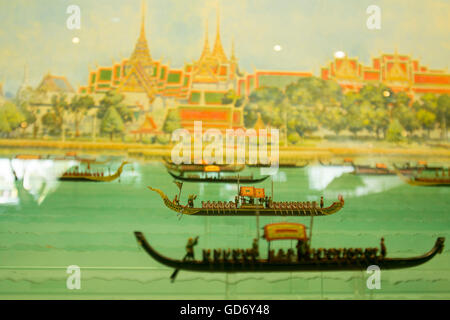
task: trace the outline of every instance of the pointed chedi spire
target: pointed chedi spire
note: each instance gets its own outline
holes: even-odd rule
[[[219,5],[217,8],[217,18],[216,37],[215,42],[212,54],[215,58],[219,59],[220,62],[227,62],[228,60],[225,53],[221,42],[220,33],[220,22]]]
[[[208,18],[206,21],[206,26],[204,43],[203,50],[199,60],[201,61],[211,56],[211,53],[209,44],[208,25]]]
[[[147,41],[145,34],[145,0],[142,0],[141,15],[142,13],[141,22],[140,34],[134,50],[130,58],[129,63],[132,64],[139,62],[141,66],[146,67],[152,65],[152,60],[148,46]]]
[[[236,61],[237,59],[235,55],[235,43],[234,38],[233,36],[231,50],[231,55],[230,60],[232,61]]]
[[[20,97],[23,91],[29,86],[28,81],[29,83],[28,74],[28,65],[29,64],[25,63],[24,68],[24,75],[22,83],[19,88],[16,95],[19,97]]]
[[[142,0],[141,5],[141,24],[139,40],[146,40],[145,33],[145,12],[146,8],[145,4],[145,0]]]

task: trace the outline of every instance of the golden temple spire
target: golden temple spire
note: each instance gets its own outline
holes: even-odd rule
[[[145,0],[142,0],[141,9],[141,23],[140,34],[134,50],[130,59],[129,62],[131,64],[138,62],[144,67],[151,65],[152,61],[145,34],[145,12],[146,8],[145,4]]]
[[[221,42],[220,35],[220,22],[219,5],[217,8],[217,18],[216,37],[215,42],[213,50],[212,55],[217,58],[222,62],[226,62],[228,60],[225,53]]]
[[[203,50],[201,55],[200,60],[202,60],[210,56],[211,55],[209,43],[208,24],[208,18],[206,21],[206,26],[204,43]]]
[[[139,39],[145,39],[145,12],[146,8],[145,4],[145,0],[142,0],[141,5],[141,23],[140,34]]]
[[[237,60],[235,54],[235,45],[234,36],[232,40],[231,53],[231,58],[229,58],[233,61],[236,61]]]

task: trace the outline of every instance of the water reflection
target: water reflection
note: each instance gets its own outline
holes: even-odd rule
[[[9,205],[18,205],[19,201],[17,188],[15,186],[15,177],[11,168],[10,159],[0,159],[0,204]]]
[[[353,166],[308,166],[307,168],[309,184],[309,188],[316,190],[323,190],[327,188],[327,187],[332,181],[341,176],[345,173],[349,173],[353,171]]]
[[[380,176],[360,175],[353,175],[348,173],[353,172],[353,168],[349,166],[332,166],[328,167],[320,166],[310,166],[307,170],[310,189],[324,191],[324,196],[328,198],[333,198],[343,194],[344,197],[358,197],[376,193],[384,192],[403,184],[403,182],[396,176],[388,176],[384,175]]]
[[[58,160],[58,161],[47,159],[43,160],[39,159],[26,160],[18,159],[6,159],[4,158],[0,160],[0,204],[16,205],[20,203],[21,197],[25,192],[31,195],[33,199],[37,204],[41,204],[48,194],[56,190],[59,184],[58,177],[67,170],[79,162],[72,160]]]

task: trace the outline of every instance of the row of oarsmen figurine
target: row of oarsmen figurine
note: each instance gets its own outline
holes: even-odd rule
[[[266,208],[279,209],[283,210],[304,209],[318,209],[318,205],[316,201],[310,202],[309,201],[303,202],[274,202],[270,201],[266,206]],[[226,202],[218,201],[211,201],[201,201],[201,205],[203,209],[232,209],[237,208],[236,202],[230,201]],[[323,208],[323,200],[320,206],[320,208]]]
[[[310,249],[308,245],[301,240],[297,246],[297,253],[291,248],[285,253],[283,249],[279,249],[276,255],[274,250],[270,250],[269,255],[269,261],[278,262],[291,262],[312,260],[313,261],[346,261],[350,262],[360,260],[373,260],[377,258],[384,258],[386,255],[386,248],[384,244],[384,240],[382,237],[380,254],[378,255],[378,248],[368,248],[364,249],[360,248],[332,248],[328,249],[322,248],[314,249]],[[203,249],[203,262],[223,262],[228,261],[233,262],[250,261],[255,261],[259,256],[258,246],[255,242],[252,249],[213,249],[213,255],[211,261],[211,249]]]

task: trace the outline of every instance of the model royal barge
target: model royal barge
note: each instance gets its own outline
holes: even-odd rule
[[[397,171],[389,169],[385,164],[381,163],[377,163],[374,167],[366,165],[357,165],[353,164],[353,165],[354,170],[350,173],[352,174],[357,175],[395,175]],[[414,169],[410,168],[398,168],[400,169],[395,169],[406,175],[410,175],[414,174]]]
[[[171,171],[186,172],[204,172],[206,167],[211,166],[211,164],[204,163],[196,164],[188,164],[182,163],[180,164],[176,164],[164,157],[164,163],[167,169]],[[212,164],[213,165],[219,167],[221,172],[237,172],[241,171],[245,168],[245,164],[238,165],[236,164]]]
[[[303,168],[305,167],[310,163],[307,161],[303,163],[291,162],[281,162],[277,164],[274,165],[274,167],[283,168]],[[268,164],[258,163],[256,164],[247,164],[248,167],[267,168],[273,167],[271,163]]]
[[[376,265],[383,270],[407,268],[420,265],[430,260],[437,254],[443,251],[445,238],[439,237],[430,251],[420,256],[401,258],[393,258],[387,257],[387,251],[382,237],[380,248],[332,248],[326,249],[322,248],[316,249],[310,248],[305,225],[294,223],[273,223],[265,226],[263,238],[268,242],[268,253],[266,258],[259,257],[258,240],[254,239],[251,249],[214,249],[212,255],[210,250],[203,250],[203,256],[202,260],[196,260],[194,254],[194,247],[197,243],[198,238],[189,240],[186,246],[186,256],[181,260],[171,259],[160,254],[151,246],[141,232],[134,232],[137,241],[152,258],[175,270],[170,279],[174,280],[179,270],[184,270],[202,272],[224,272],[228,273],[249,272],[283,272],[310,271],[314,272],[323,271],[339,271],[366,270],[371,265]],[[281,249],[276,252],[270,249],[270,243],[274,240],[297,240],[296,250],[289,248],[286,252]]]
[[[117,171],[113,174],[104,176],[103,172],[99,173],[97,172],[92,172],[88,170],[83,172],[77,170],[77,166],[74,170],[66,172],[59,178],[59,180],[66,181],[74,181],[97,182],[109,182],[119,178],[123,170],[123,168],[128,162],[124,161],[120,166]]]
[[[254,178],[252,173],[250,176],[230,175],[221,176],[221,167],[214,165],[206,166],[204,168],[203,176],[196,174],[191,174],[185,175],[183,171],[177,175],[170,171],[168,171],[171,176],[177,180],[189,182],[214,183],[256,183],[261,182],[265,180],[269,177],[268,175],[258,178]]]
[[[333,203],[329,207],[324,207],[322,197],[319,205],[314,201],[299,202],[293,201],[276,202],[270,197],[266,196],[263,188],[245,187],[238,187],[240,193],[235,197],[235,201],[206,201],[202,201],[201,207],[194,207],[194,201],[197,196],[193,194],[189,196],[187,205],[181,205],[176,195],[174,201],[170,200],[164,192],[157,188],[147,187],[151,190],[159,194],[167,207],[172,210],[183,214],[201,216],[254,216],[258,215],[263,216],[324,216],[333,214],[340,210],[344,204],[344,199],[340,195],[338,201]]]
[[[397,173],[401,179],[405,181],[407,183],[414,186],[427,186],[446,187],[450,186],[450,169],[448,169],[448,173],[446,177],[445,172],[446,171],[442,171],[442,175],[440,177],[438,171],[435,171],[435,177],[422,177],[418,176],[406,177],[399,171],[397,169]]]

